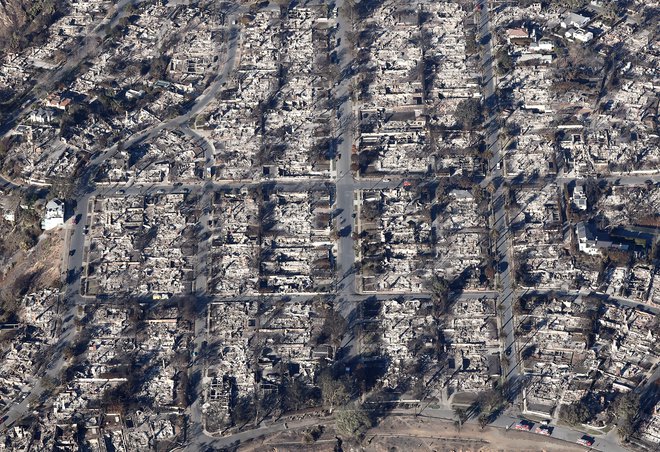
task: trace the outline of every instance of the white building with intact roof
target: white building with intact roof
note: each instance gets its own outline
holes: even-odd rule
[[[46,204],[46,208],[44,217],[42,221],[41,226],[43,230],[50,230],[55,228],[64,224],[64,203],[57,199],[53,199]]]

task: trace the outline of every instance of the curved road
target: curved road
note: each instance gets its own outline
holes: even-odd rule
[[[2,430],[27,414],[48,389],[42,382],[52,379],[59,379],[67,363],[62,351],[73,343],[76,337],[74,322],[77,307],[86,301],[81,295],[81,277],[85,240],[85,229],[87,225],[89,205],[94,196],[108,191],[109,187],[99,187],[90,192],[82,194],[78,199],[74,217],[80,215],[80,222],[74,225],[72,218],[64,229],[64,233],[69,235],[69,250],[74,253],[67,261],[67,283],[62,297],[67,307],[62,316],[61,334],[54,348],[53,359],[43,374],[35,376],[35,381],[30,391],[22,401],[13,404],[2,414],[6,417],[0,426]],[[123,142],[124,147],[128,147],[145,139],[154,137],[163,129],[178,128],[184,125],[211,102],[223,86],[233,70],[238,41],[238,29],[232,26],[228,42],[227,57],[221,72],[197,100],[189,111],[182,115],[136,133]],[[80,63],[92,50],[87,44],[101,34],[104,26],[100,25],[87,37],[85,47],[78,52],[78,58],[70,60],[55,74],[53,79],[49,79],[49,84],[63,75],[65,71]],[[108,158],[114,155],[119,150],[116,144],[91,160],[85,178],[89,181],[95,170]],[[136,0],[122,0],[113,10],[112,22],[120,18],[124,7],[130,3],[136,3]],[[19,188],[12,182],[0,177],[0,186],[11,188]],[[29,108],[31,104],[11,118],[11,122],[3,124],[8,127]]]

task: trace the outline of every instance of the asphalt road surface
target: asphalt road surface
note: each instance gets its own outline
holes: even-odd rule
[[[356,256],[353,235],[355,228],[355,181],[351,169],[351,162],[352,148],[354,141],[354,128],[353,105],[350,94],[350,89],[352,81],[352,77],[343,77],[335,88],[334,92],[335,98],[343,100],[337,111],[338,134],[339,144],[337,149],[338,155],[336,162],[336,209],[339,213],[336,217],[336,227],[339,232],[337,265],[339,310],[345,318],[351,318],[357,306],[354,297],[356,293],[356,277],[354,269]],[[353,50],[348,35],[352,30],[352,22],[344,15],[343,0],[339,0],[337,4],[338,11],[337,24],[337,36],[340,40],[340,44],[336,50],[340,59],[339,64],[341,72],[348,69],[352,63],[352,54]],[[356,349],[351,353],[357,353]],[[353,345],[357,342],[352,340]]]
[[[55,352],[46,370],[35,377],[33,387],[3,413],[6,417],[0,428],[5,428],[26,415],[47,390],[49,380],[59,378],[67,362],[63,355],[62,351],[73,343],[76,335],[74,323],[77,307],[88,301],[81,294],[82,273],[86,242],[86,231],[89,226],[90,218],[89,204],[93,197],[113,191],[113,187],[100,185],[78,197],[75,211],[64,229],[64,234],[70,234],[66,266],[66,283],[62,298],[66,309],[62,316],[61,334],[55,347]],[[128,147],[145,139],[154,137],[164,128],[178,128],[184,125],[214,99],[233,70],[238,44],[238,29],[232,26],[229,35],[227,57],[220,73],[188,111],[184,114],[146,129],[131,136],[122,143],[124,147]],[[114,8],[109,16],[86,37],[82,46],[76,53],[76,58],[72,58],[47,80],[50,84],[64,76],[66,72],[80,64],[97,47],[96,38],[102,37],[105,23],[114,23],[122,16],[124,7],[131,3],[138,3],[134,0],[122,0]],[[87,182],[93,176],[94,170],[118,151],[118,146],[114,145],[94,158],[89,165],[91,169],[86,174]],[[3,126],[6,130],[32,106],[30,102]],[[18,188],[15,183],[0,177],[0,186],[8,188]],[[145,192],[144,187],[135,187],[130,190],[135,193]],[[44,90],[51,85],[37,83]],[[80,218],[77,224],[73,223],[75,218]],[[169,187],[174,190],[182,187]],[[121,189],[114,187],[116,193]]]
[[[56,351],[47,369],[35,378],[33,387],[7,411],[3,428],[29,413],[36,401],[46,393],[48,379],[58,377],[66,365],[62,350],[73,343],[75,332],[74,320],[78,305],[93,301],[82,296],[82,274],[87,236],[85,232],[90,220],[90,202],[98,195],[141,195],[162,190],[167,193],[201,191],[207,194],[218,187],[241,187],[252,181],[237,181],[228,183],[199,181],[175,186],[171,184],[135,185],[98,185],[78,198],[77,207],[65,230],[72,255],[67,254],[67,283],[63,297],[67,306]],[[392,295],[358,294],[354,269],[356,258],[353,234],[355,230],[355,197],[359,190],[395,188],[402,184],[403,179],[356,180],[351,170],[351,159],[355,124],[354,107],[349,94],[352,78],[345,76],[334,89],[334,97],[343,100],[337,112],[339,146],[335,169],[337,228],[340,232],[338,243],[338,271],[340,281],[337,292],[340,301],[339,310],[347,319],[355,310],[357,305],[367,297],[374,296],[378,299],[389,299]],[[495,245],[500,270],[499,277],[500,290],[461,294],[460,299],[486,296],[497,297],[502,306],[501,318],[505,352],[516,358],[512,305],[519,293],[513,290],[510,229],[503,202],[494,202],[493,225],[497,237]],[[187,125],[215,98],[233,72],[240,46],[239,27],[233,26],[230,30],[225,59],[216,77],[186,113],[133,134],[123,141],[124,148],[155,136],[164,129],[178,129],[202,141],[208,168],[214,156],[214,148]],[[189,450],[202,450],[206,446],[221,447],[284,430],[288,427],[282,422],[222,438],[214,438],[203,431],[200,399],[189,408],[193,425]],[[489,163],[489,173],[483,185],[504,179],[498,163],[503,160],[496,111],[488,111],[486,144],[493,153]],[[351,20],[341,12],[343,1],[339,0],[338,33],[341,43],[337,50],[342,70],[352,65],[352,49],[348,35],[352,30]],[[487,105],[496,93],[491,39],[481,49],[483,92]],[[54,75],[53,80],[58,80],[93,52],[92,43],[103,36],[103,26],[99,26],[87,37],[83,48]],[[606,177],[608,181],[628,185],[645,185],[647,181],[660,182],[660,175],[625,175]],[[203,294],[207,292],[207,271],[208,243],[202,243],[202,260],[197,269],[196,289]],[[328,184],[326,179],[276,182],[276,190],[299,190]],[[481,11],[477,13],[479,36],[484,37],[490,34],[488,2],[480,0]],[[615,439],[600,437],[594,447],[598,450],[617,452],[621,450]],[[200,354],[206,322],[201,320],[195,323],[194,352]],[[91,161],[90,166],[97,168],[119,150],[116,145],[100,153]],[[574,442],[581,433],[562,427],[556,427],[553,435]],[[107,21],[115,22],[121,17],[123,7],[136,1],[122,0]],[[319,419],[309,418],[289,425],[290,429],[319,423]],[[516,421],[515,417],[501,416],[495,424],[502,427]],[[427,409],[423,414],[453,417],[446,411]],[[17,184],[0,177],[0,188],[18,188]],[[497,185],[492,198],[496,201],[504,196],[501,186]],[[506,377],[511,378],[519,375],[518,367],[512,366]],[[193,372],[202,371],[202,360],[194,360]],[[11,120],[19,119],[32,105],[33,100]],[[213,218],[206,212],[201,220],[204,225]],[[633,306],[632,300],[616,299],[623,304]],[[429,295],[407,294],[403,297],[420,298]],[[561,177],[556,182],[570,182],[572,177]],[[81,219],[76,225],[73,221],[78,215]],[[45,90],[49,85],[44,83],[40,85]],[[353,355],[359,350],[351,349]]]
[[[492,237],[495,242],[495,252],[498,271],[498,280],[500,288],[498,303],[501,307],[501,327],[504,338],[504,348],[505,356],[512,358],[512,365],[507,369],[506,378],[516,378],[519,374],[516,346],[514,334],[513,307],[515,296],[513,285],[511,249],[511,234],[507,214],[505,209],[503,185],[497,182],[502,178],[501,164],[503,157],[499,135],[497,102],[495,101],[496,91],[496,82],[494,70],[491,33],[490,26],[490,15],[487,1],[480,0],[481,10],[477,15],[477,35],[479,39],[487,42],[482,47],[481,62],[484,103],[493,107],[487,109],[486,125],[487,131],[486,142],[487,148],[491,150],[492,156],[489,162],[489,174],[483,185],[495,184],[495,190],[492,194],[491,202],[493,223],[492,228],[495,232]]]

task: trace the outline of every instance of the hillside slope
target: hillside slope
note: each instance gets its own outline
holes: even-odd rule
[[[65,2],[60,0],[0,0],[0,51],[19,51],[46,38],[43,33],[52,22],[65,7]]]

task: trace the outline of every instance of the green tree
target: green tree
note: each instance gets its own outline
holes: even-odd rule
[[[169,56],[162,55],[153,59],[150,64],[150,74],[152,78],[157,79],[165,79],[167,74],[167,70],[170,60]]]
[[[437,315],[441,315],[447,312],[449,307],[449,299],[450,289],[449,282],[444,277],[436,275],[426,282],[426,287],[431,293],[432,299],[434,303],[434,308]]]
[[[246,423],[254,419],[256,412],[256,406],[252,397],[248,396],[243,396],[238,399],[236,403],[231,412],[232,418],[234,424],[241,424]]]
[[[477,398],[477,403],[481,411],[487,414],[489,414],[501,408],[505,402],[504,395],[501,386],[497,389],[480,392]]]
[[[320,425],[319,424],[304,431],[304,441],[308,444],[315,442],[320,438],[324,431],[324,426]]]
[[[53,197],[58,198],[62,200],[71,199],[73,196],[75,188],[75,180],[70,178],[58,178],[53,180],[51,186],[50,193]]]
[[[463,129],[471,129],[481,120],[482,108],[480,101],[477,99],[469,98],[461,101],[457,106],[454,115],[457,122]]]
[[[319,379],[319,385],[324,406],[330,406],[331,408],[342,405],[347,402],[350,398],[346,383],[342,380],[332,378],[329,372],[324,372]]]
[[[478,205],[482,203],[483,202],[488,200],[488,192],[485,190],[479,185],[475,184],[472,188],[472,194],[474,198],[475,203]]]
[[[449,294],[449,284],[445,278],[441,276],[434,276],[429,282],[428,287],[432,294],[435,299],[440,300],[446,300]]]
[[[358,404],[353,404],[343,408],[336,413],[335,419],[337,432],[346,436],[357,438],[361,437],[373,425],[371,420],[367,413]]]
[[[549,0],[548,2],[550,5],[565,8],[569,8],[573,9],[582,7],[589,3],[589,0]]]
[[[514,67],[513,61],[506,47],[502,47],[498,52],[496,57],[497,59],[497,69],[498,75],[504,75],[511,71]]]
[[[560,413],[560,418],[566,422],[571,425],[577,425],[582,424],[586,422],[590,419],[592,414],[584,401],[580,400],[572,403],[573,404],[562,406]]]
[[[617,433],[622,442],[627,442],[634,433],[635,431],[633,424],[628,420],[624,420],[626,421],[621,421],[617,422]]]
[[[618,397],[614,403],[613,410],[617,418],[617,433],[622,441],[628,441],[628,440],[636,430],[636,421],[640,408],[640,398],[639,394],[629,392]]]
[[[345,318],[338,312],[333,309],[329,309],[324,321],[319,339],[322,342],[329,340],[332,345],[335,349],[340,345],[343,337],[347,330],[348,324]]]
[[[311,400],[310,392],[307,386],[298,379],[291,378],[286,381],[286,383],[282,385],[282,407],[284,411],[296,411],[308,405]]]

